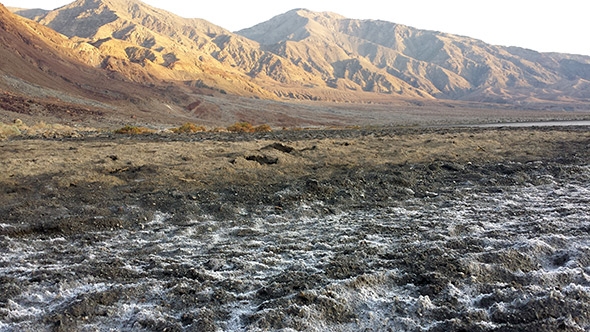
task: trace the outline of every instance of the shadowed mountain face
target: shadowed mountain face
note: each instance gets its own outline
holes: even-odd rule
[[[235,34],[201,19],[185,19],[135,0],[79,0],[50,12],[16,11],[71,38],[78,38],[93,46],[92,51],[79,55],[82,61],[137,82],[164,80],[173,81],[196,87],[212,87],[220,91],[269,99],[280,97],[304,99],[344,101],[366,101],[393,98],[448,99],[522,105],[539,102],[582,103],[590,101],[590,57],[538,52],[519,48],[494,46],[472,38],[418,29],[383,21],[349,19],[333,13],[317,13],[302,9],[293,10]]]

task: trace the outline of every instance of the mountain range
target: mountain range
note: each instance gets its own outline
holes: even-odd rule
[[[351,19],[332,13],[296,9],[244,30],[232,32],[201,19],[187,19],[145,4],[138,0],[78,0],[53,11],[11,8],[20,18],[0,8],[0,29],[11,30],[16,37],[0,36],[3,63],[0,72],[5,78],[0,86],[10,92],[8,81],[15,78],[40,86],[49,86],[95,102],[112,104],[113,96],[122,104],[131,100],[131,109],[172,107],[204,101],[194,95],[237,96],[270,100],[307,100],[337,102],[392,102],[403,100],[490,103],[518,108],[546,105],[586,108],[590,102],[590,56],[540,52],[516,47],[494,46],[473,38],[420,29],[384,21]]]

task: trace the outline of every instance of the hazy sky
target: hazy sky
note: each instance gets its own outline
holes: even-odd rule
[[[331,11],[350,18],[367,19],[379,19],[407,25],[422,29],[435,30],[477,38],[492,44],[510,46],[518,46],[546,52],[552,51],[590,55],[590,21],[585,0],[538,0],[534,1],[526,0],[443,0],[362,0],[358,1],[326,0],[240,1],[232,0],[191,2],[184,0],[144,0],[145,3],[170,11],[184,17],[202,18],[233,31],[248,27],[295,8],[305,8],[316,11]],[[71,2],[67,0],[0,0],[5,6],[52,9]]]

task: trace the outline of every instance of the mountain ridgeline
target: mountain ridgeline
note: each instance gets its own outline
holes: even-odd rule
[[[327,12],[319,13],[301,9],[292,10],[253,27],[233,33],[201,19],[187,19],[147,5],[137,0],[79,0],[52,11],[28,10],[13,10],[18,13],[90,47],[77,53],[81,61],[138,83],[161,81],[179,82],[188,87],[206,87],[233,94],[266,99],[285,98],[336,101],[367,101],[393,98],[457,100],[522,105],[534,103],[590,103],[590,57],[555,53],[541,53],[523,48],[495,46],[473,38],[419,29],[384,21],[351,19]]]

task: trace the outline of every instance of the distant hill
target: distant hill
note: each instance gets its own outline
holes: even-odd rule
[[[552,53],[548,54],[520,48],[494,46],[472,38],[418,29],[384,21],[348,19],[337,14],[312,12],[304,9],[297,9],[237,33],[261,43],[263,49],[285,58],[317,76],[335,88],[360,90],[394,94],[409,90],[426,97],[506,103],[521,102],[533,102],[539,100],[588,101],[590,97],[588,67],[590,63],[590,57]]]
[[[295,9],[252,27],[235,33],[201,19],[186,19],[136,0],[78,0],[53,11],[13,9],[18,14],[29,18],[66,36],[52,38],[62,40],[60,50],[79,62],[106,73],[107,77],[145,87],[167,85],[198,94],[204,89],[213,93],[266,99],[388,103],[402,100],[433,101],[455,101],[473,103],[491,103],[513,108],[587,109],[590,102],[590,56],[553,53],[541,53],[523,48],[494,46],[473,38],[419,29],[384,21],[350,19],[334,13],[318,13],[303,9]],[[182,97],[177,104],[190,103],[192,97]]]

